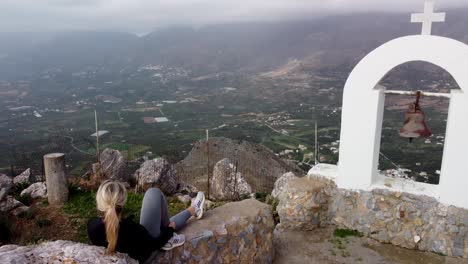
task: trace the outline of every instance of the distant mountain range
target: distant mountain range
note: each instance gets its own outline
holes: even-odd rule
[[[22,33],[0,33],[0,78],[21,78],[36,74],[50,68],[60,68],[65,71],[78,71],[90,67],[105,67],[111,70],[136,67],[146,64],[158,64],[188,68],[196,75],[225,71],[267,72],[285,64],[292,59],[319,58],[320,63],[325,65],[339,63],[354,62],[370,51],[386,41],[397,37],[419,33],[422,25],[410,23],[410,14],[398,14],[368,13],[336,16],[306,21],[263,23],[242,23],[205,26],[198,29],[187,27],[173,27],[157,31],[141,37],[132,34],[115,32]],[[447,10],[447,22],[434,24],[433,34],[450,37],[468,43],[468,9]]]

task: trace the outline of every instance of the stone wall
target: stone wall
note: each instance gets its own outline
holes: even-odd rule
[[[332,223],[344,227],[357,230],[381,242],[388,243],[407,248],[434,252],[450,256],[456,256],[468,258],[468,210],[451,206],[447,206],[430,197],[379,189],[368,191],[353,191],[338,189],[335,194],[329,208],[329,215]]]
[[[182,233],[186,236],[186,241],[184,245],[170,251],[162,252],[157,252],[145,263],[191,263],[195,264],[212,263],[253,263],[257,264],[268,263],[272,263],[274,256],[273,237],[274,223],[271,211],[271,207],[254,199],[250,199],[239,202],[231,203],[206,212],[203,219],[190,222],[187,227],[183,229]]]
[[[277,209],[281,222],[278,228],[282,228],[294,230],[302,230],[309,231],[329,223],[329,207],[332,195],[334,195],[336,189],[336,185],[330,181],[320,180],[311,180],[306,177],[300,178],[287,178],[288,174],[286,174],[278,180],[289,179],[280,191],[277,191],[279,202]]]
[[[277,209],[281,220],[280,228],[295,229],[311,229],[330,224],[341,227],[360,231],[365,235],[384,243],[388,243],[407,248],[434,252],[445,255],[468,258],[468,210],[442,204],[433,198],[422,195],[418,195],[381,189],[375,189],[371,191],[347,190],[337,188],[332,179],[310,174],[307,178],[293,178],[289,180],[278,197],[280,201]]]

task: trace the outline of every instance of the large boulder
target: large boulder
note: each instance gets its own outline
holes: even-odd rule
[[[203,219],[190,222],[182,231],[186,238],[186,243],[182,246],[166,252],[156,251],[146,263],[190,263],[194,264],[205,263],[253,263],[257,264],[272,263],[274,256],[273,238],[274,224],[270,206],[253,199],[250,199],[239,202],[230,203],[206,212]]]
[[[179,185],[175,170],[172,164],[171,164],[166,160],[162,158],[156,158],[158,159],[149,160],[143,163],[139,169],[135,172],[134,176],[137,183],[137,187],[138,191],[146,191],[148,188],[155,187],[159,188],[161,191],[167,195],[173,195],[177,190]]]
[[[210,185],[210,193],[211,197],[217,200],[238,200],[242,196],[251,194],[252,192],[251,186],[247,183],[243,176],[240,172],[236,172],[237,170],[235,165],[231,163],[229,159],[226,158],[221,160],[216,164],[214,168],[213,175]]]
[[[28,167],[28,169],[13,178],[13,182],[15,185],[27,183],[30,183],[31,170]]]
[[[289,181],[289,180],[297,178],[292,172],[289,172],[284,174],[275,182],[274,187],[274,188],[271,195],[275,198],[278,198],[281,193],[282,193],[286,186]]]
[[[0,174],[0,202],[5,197],[13,186],[13,180],[8,176],[4,174]]]
[[[127,172],[127,164],[125,159],[121,152],[117,150],[106,148],[100,155],[100,163],[101,175],[102,179],[110,179],[125,182],[129,180],[131,176]],[[95,173],[99,166],[94,166],[93,169]]]
[[[38,182],[33,184],[32,184],[21,192],[21,196],[27,196],[33,199],[40,198],[47,198],[47,190],[46,183],[44,182]]]
[[[48,242],[37,245],[26,246],[8,245],[0,247],[0,263],[5,264],[14,264],[18,263],[27,264],[78,263],[88,263],[105,264],[109,263],[122,264],[137,264],[138,262],[125,254],[118,253],[111,255],[105,254],[105,247],[98,247],[85,244],[68,241],[59,240],[52,242]]]

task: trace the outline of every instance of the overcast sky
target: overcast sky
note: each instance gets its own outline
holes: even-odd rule
[[[173,25],[189,25],[198,26],[206,24],[221,23],[241,21],[264,21],[306,18],[312,18],[323,15],[357,12],[375,11],[404,12],[422,11],[424,0],[0,0],[0,32],[15,32],[81,30],[113,30],[140,33],[148,32],[153,29]],[[468,0],[439,0],[436,4],[436,10],[464,6],[468,6]]]

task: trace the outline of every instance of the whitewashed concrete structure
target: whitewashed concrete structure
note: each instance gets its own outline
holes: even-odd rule
[[[340,144],[339,165],[337,183],[339,188],[370,190],[376,188],[386,188],[413,193],[424,194],[437,198],[440,202],[468,209],[468,195],[465,190],[468,185],[468,156],[466,152],[468,148],[468,45],[456,40],[438,36],[431,36],[431,22],[442,22],[446,15],[432,13],[433,3],[426,4],[424,16],[412,16],[413,22],[423,22],[423,28],[422,35],[408,36],[396,39],[382,45],[362,59],[351,73],[344,87]],[[444,69],[451,74],[462,90],[451,90],[445,142],[439,186],[409,181],[386,178],[378,173],[378,166],[385,97],[385,89],[377,85],[384,76],[394,68],[402,64],[414,61],[421,61],[431,63]]]

